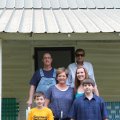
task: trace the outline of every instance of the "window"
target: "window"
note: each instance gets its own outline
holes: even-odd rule
[[[48,47],[44,48],[35,48],[35,52],[34,56],[35,60],[35,70],[36,70],[41,67],[43,67],[42,58],[43,54],[46,52],[50,52],[52,54],[53,62],[52,66],[56,68],[60,67],[64,67],[68,68],[67,67],[70,63],[74,62],[74,47]]]

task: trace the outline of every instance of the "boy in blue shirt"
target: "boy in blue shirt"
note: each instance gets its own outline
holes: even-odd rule
[[[107,119],[108,117],[107,112],[104,102],[104,100],[100,97],[93,94],[93,90],[95,85],[94,81],[91,79],[85,79],[82,83],[82,84],[84,91],[84,95],[79,97],[76,99],[75,100],[72,106],[69,116],[71,119],[72,120],[109,120]]]

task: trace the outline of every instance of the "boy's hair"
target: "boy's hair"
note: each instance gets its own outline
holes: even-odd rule
[[[35,100],[36,98],[37,97],[41,97],[42,96],[45,100],[45,94],[41,91],[39,92],[35,92],[34,97]]]
[[[95,84],[94,80],[90,79],[92,78],[87,78],[89,79],[85,79],[82,83],[83,87],[85,83],[86,84],[91,84],[94,88]]]

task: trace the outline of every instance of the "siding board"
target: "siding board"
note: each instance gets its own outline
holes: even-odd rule
[[[73,46],[76,48],[84,48],[86,52],[86,60],[87,60],[93,63],[95,75],[96,80],[98,88],[100,92],[100,95],[107,101],[120,101],[120,91],[119,87],[120,83],[119,77],[120,79],[120,72],[119,74],[120,68],[120,52],[119,45],[120,47],[120,42],[100,41],[89,42],[83,41],[85,42],[78,41],[74,42],[69,40],[69,44],[67,41],[60,41],[58,46],[58,42],[54,41],[48,42],[50,41],[31,41],[33,42],[27,41],[14,41],[10,40],[12,41],[3,41],[3,70],[2,93],[3,97],[16,97],[20,102],[20,120],[25,119],[25,115],[26,103],[28,96],[29,85],[29,81],[34,71],[34,62],[32,58],[34,51],[34,47],[57,47],[55,46],[63,47],[67,47]]]

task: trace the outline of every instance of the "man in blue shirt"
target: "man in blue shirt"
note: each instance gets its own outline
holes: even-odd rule
[[[95,85],[94,81],[91,79],[85,79],[82,83],[82,84],[84,91],[84,95],[77,98],[74,102],[71,109],[69,116],[71,119],[72,120],[109,120],[107,119],[108,117],[107,112],[104,102],[104,100],[100,97],[93,94],[93,90]]]
[[[42,63],[43,61],[43,68],[41,68],[34,73],[30,82],[29,98],[28,99],[27,103],[30,108],[32,104],[32,101],[35,90],[37,92],[43,91],[42,92],[46,93],[47,89],[51,86],[56,84],[56,79],[55,81],[56,75],[56,69],[53,68],[51,64],[52,64],[52,57],[50,53],[48,52],[47,52],[43,54]]]

